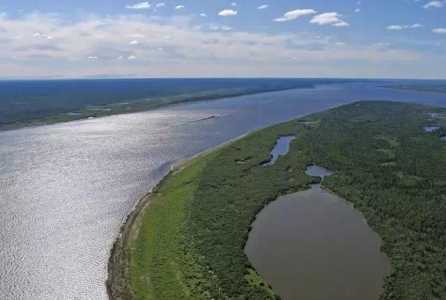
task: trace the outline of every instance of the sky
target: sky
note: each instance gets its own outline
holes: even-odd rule
[[[336,77],[359,78],[424,78],[446,79],[446,0],[243,0],[235,1],[213,0],[160,0],[152,1],[110,0],[0,0],[0,79],[19,78],[182,77]]]

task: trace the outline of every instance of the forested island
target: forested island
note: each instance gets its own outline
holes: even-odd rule
[[[314,163],[334,171],[333,175],[322,180],[322,186],[351,202],[365,217],[368,223],[383,239],[382,251],[391,259],[392,273],[385,280],[382,299],[446,299],[446,150],[446,109],[392,102],[357,102],[258,131],[192,159],[176,168],[148,195],[141,201],[124,226],[120,237],[113,248],[109,266],[108,290],[111,299],[279,299],[272,287],[262,279],[247,259],[244,248],[252,223],[259,211],[281,195],[308,189],[311,183],[321,180],[305,175],[306,166]],[[288,154],[279,158],[274,165],[263,165],[280,136],[295,136]]]

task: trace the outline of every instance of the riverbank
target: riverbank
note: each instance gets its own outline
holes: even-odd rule
[[[314,88],[318,85],[340,83],[347,82],[343,80],[315,79],[311,80],[299,79],[140,79],[138,80],[86,80],[12,82],[10,83],[0,82],[0,130],[7,130],[94,118],[120,114],[124,114],[147,111],[168,106],[192,102],[214,100],[296,89]],[[20,90],[21,94],[16,94],[14,90]]]
[[[141,285],[137,282],[131,282],[130,286],[134,299],[178,299],[179,294],[186,299],[196,299],[203,285],[210,286],[217,284],[206,277],[207,270],[199,270],[195,268],[201,268],[200,263],[190,262],[192,254],[185,254],[177,251],[182,248],[186,233],[181,231],[186,229],[182,226],[186,220],[185,215],[192,204],[187,202],[192,199],[185,199],[198,192],[200,183],[199,179],[208,163],[213,162],[217,156],[235,144],[242,143],[247,139],[256,142],[252,137],[259,133],[254,133],[245,137],[218,147],[212,151],[208,151],[186,163],[186,167],[179,168],[176,172],[171,172],[154,191],[151,203],[158,203],[159,207],[150,206],[149,210],[142,214],[149,213],[153,218],[144,217],[146,224],[142,224],[139,229],[133,229],[141,232],[149,229],[148,239],[140,236],[134,241],[127,238],[130,234],[129,228],[135,222],[128,222],[129,226],[124,230],[127,236],[115,244],[122,250],[122,240],[127,241],[123,251],[113,251],[113,257],[116,257],[116,253],[129,253],[124,249],[130,250],[130,255],[134,254],[133,262],[138,261],[138,266],[135,271],[138,275],[128,276],[132,278],[140,278],[144,272],[140,271],[150,267],[150,263],[159,258],[146,251],[140,253],[131,249],[137,249],[139,242],[153,248],[154,253],[162,254],[167,259],[176,263],[166,265],[158,261],[157,266],[165,269],[156,275],[152,274],[155,287],[153,288]],[[250,267],[249,280],[256,285],[260,292],[269,298],[274,296],[271,290]],[[174,280],[167,274],[187,274],[192,277],[202,279],[196,279],[199,283],[194,285],[191,290],[185,290],[181,280]],[[157,236],[161,232],[149,232],[154,224],[159,225],[154,229],[161,228],[171,233],[167,239]],[[120,295],[129,293],[113,290],[113,279],[109,281],[111,287],[112,299],[125,299]],[[275,143],[275,133],[272,133],[268,142],[264,147],[265,157],[269,156],[270,145]],[[254,219],[256,214],[265,205],[259,205],[250,215],[248,221]],[[119,274],[113,266],[120,259],[111,259],[111,274]],[[175,213],[166,215],[167,210]],[[247,233],[242,238],[246,241]],[[178,197],[178,193],[183,197]],[[246,265],[250,264],[246,260]],[[271,199],[275,198],[274,194]],[[130,258],[130,266],[132,258]]]
[[[271,287],[254,270],[243,251],[251,225],[259,211],[278,196],[307,189],[313,179],[305,174],[306,166],[312,162],[337,172],[322,182],[324,186],[349,201],[363,214],[370,225],[383,239],[383,250],[391,260],[393,272],[385,281],[383,299],[392,299],[396,296],[406,299],[420,299],[421,294],[439,298],[445,293],[442,269],[445,225],[440,217],[444,210],[440,201],[444,186],[439,183],[446,181],[446,163],[441,157],[444,145],[439,136],[425,133],[422,128],[431,120],[432,113],[442,116],[445,110],[418,105],[384,102],[362,102],[345,106],[261,130],[189,162],[184,168],[167,176],[151,196],[151,204],[140,212],[140,223],[132,229],[134,236],[125,246],[129,267],[127,288],[131,299],[219,299],[243,297],[247,299],[276,299]],[[280,157],[274,165],[265,167],[260,164],[267,159],[278,137],[286,135],[296,136],[287,155]],[[419,221],[432,223],[429,234],[417,227]],[[425,167],[412,169],[413,156]],[[440,127],[445,125],[442,117],[435,120]],[[425,199],[428,193],[432,199],[427,207]],[[423,249],[423,256],[417,255],[417,249]],[[427,156],[420,153],[432,153]]]
[[[179,161],[173,164],[169,173],[153,188],[154,189],[139,200],[122,225],[118,236],[112,247],[107,268],[108,272],[108,276],[106,284],[109,299],[114,300],[119,300],[134,299],[135,295],[130,288],[131,284],[129,248],[136,237],[138,233],[138,228],[141,224],[142,213],[147,209],[152,201],[152,195],[159,190],[164,181],[168,180],[168,178],[199,159],[230,144],[247,136],[248,134],[243,135],[195,155],[186,160]]]
[[[137,225],[138,218],[143,210],[147,208],[150,203],[151,193],[149,193],[139,200],[137,204],[125,221],[120,230],[118,237],[113,245],[110,255],[108,266],[108,278],[106,284],[109,298],[117,300],[122,299],[132,299],[132,294],[130,289],[129,291],[130,279],[129,273],[130,269],[128,251],[126,250],[132,235],[132,228]]]

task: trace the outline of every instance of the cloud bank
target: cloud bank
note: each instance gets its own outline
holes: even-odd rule
[[[0,21],[2,47],[0,49],[0,68],[2,74],[10,77],[28,75],[38,77],[58,76],[63,77],[94,76],[98,74],[107,74],[111,76],[162,76],[335,76],[374,75],[373,70],[382,71],[378,66],[385,67],[396,64],[411,66],[426,62],[424,57],[419,52],[375,44],[365,45],[349,44],[329,36],[314,35],[309,33],[258,33],[238,31],[229,27],[215,25],[214,31],[211,27],[197,26],[190,17],[173,17],[167,20],[157,17],[150,17],[141,15],[101,17],[93,16],[75,21],[68,22],[56,15],[46,15],[37,13],[18,18],[2,17]],[[314,16],[313,20],[321,25],[341,26],[336,23],[343,22],[337,14],[326,17],[322,14]],[[305,15],[313,15],[317,12],[309,10],[305,12],[292,12],[283,16],[289,20],[295,19]],[[437,28],[436,33],[443,33],[443,28]],[[406,69],[398,68],[406,73]]]

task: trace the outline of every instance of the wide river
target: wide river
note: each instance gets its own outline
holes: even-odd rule
[[[104,282],[107,276],[107,262],[110,249],[122,223],[139,198],[154,186],[168,171],[171,164],[254,129],[356,100],[392,100],[409,101],[446,106],[446,95],[376,88],[372,83],[323,86],[313,89],[292,90],[175,106],[149,112],[125,115],[10,131],[0,132],[0,299],[107,299]],[[197,121],[211,116],[217,117],[202,121]]]

